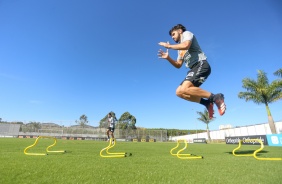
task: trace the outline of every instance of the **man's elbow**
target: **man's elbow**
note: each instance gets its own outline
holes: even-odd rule
[[[175,64],[175,68],[179,69],[180,67],[181,69],[181,65],[177,64],[176,66]]]

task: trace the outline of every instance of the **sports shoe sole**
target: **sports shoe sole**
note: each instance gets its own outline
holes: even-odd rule
[[[213,117],[214,112],[213,107],[214,104],[213,103],[209,103],[207,107],[207,108],[209,115],[209,119],[212,119]]]
[[[216,96],[215,94],[215,99],[214,101],[217,106],[219,114],[222,116],[225,112],[226,110],[226,106],[224,102],[224,95],[222,94],[217,94]]]

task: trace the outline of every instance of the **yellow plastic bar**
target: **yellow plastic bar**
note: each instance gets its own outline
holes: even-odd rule
[[[56,145],[57,141],[58,140],[54,137],[48,136],[40,136],[35,140],[34,144],[33,144],[29,146],[24,149],[24,154],[29,155],[34,155],[39,156],[48,155],[45,153],[29,153],[26,151],[35,146],[36,146],[39,140],[39,139],[43,138],[54,139],[54,143],[46,148],[46,152],[49,153],[47,152],[52,152],[61,153],[66,152],[65,150],[57,151],[49,151],[49,147],[50,148]]]
[[[58,140],[54,137],[49,137],[45,136],[44,138],[53,138],[54,139],[54,143],[46,148],[46,152],[49,153],[49,152],[56,153],[62,153],[67,152],[65,150],[51,151],[48,149],[56,145],[57,141]]]
[[[255,150],[253,154],[239,154],[239,155],[234,152],[239,149],[240,149],[242,140],[239,140],[239,146],[233,150],[233,155],[236,156],[252,156],[258,160],[282,160],[282,158],[260,158],[257,156],[257,152],[258,153],[264,149],[264,145],[261,139],[246,139],[245,142],[249,142],[254,141],[259,142],[261,146],[259,149]]]
[[[45,153],[28,153],[27,150],[37,145],[38,141],[41,137],[39,137],[41,136],[37,137],[34,143],[35,144],[33,144],[29,146],[24,149],[24,154],[29,155],[33,155],[42,156],[47,154]]]
[[[181,140],[177,140],[177,145],[173,148],[170,150],[170,154],[174,156],[177,154],[172,152],[179,147],[179,141]]]
[[[242,140],[239,140],[238,148],[237,146],[232,152],[234,156],[254,156],[253,152],[252,154],[236,154],[236,151],[240,149],[242,145]],[[253,138],[252,140],[254,140]],[[256,138],[255,140],[257,140]],[[245,141],[247,141],[246,139]]]
[[[106,158],[121,158],[126,157],[126,153],[122,152],[123,153],[117,153],[109,152],[109,149],[113,148],[116,144],[116,140],[113,141],[112,137],[109,142],[109,145],[101,150],[100,152],[100,156]],[[102,153],[106,150],[107,155],[106,153],[106,155]]]
[[[282,160],[282,158],[261,158],[257,157],[257,153],[263,150],[264,146],[262,140],[258,139],[257,139],[259,143],[260,141],[261,147],[259,149],[254,152],[254,158],[256,158],[258,160],[277,160],[275,161],[279,160]]]
[[[180,152],[179,151],[183,152],[180,150],[178,151],[175,153],[172,152],[177,149],[179,147],[180,143],[180,142],[184,142],[184,144],[186,140],[177,140],[177,144],[176,147],[175,147],[170,150],[170,154],[174,156],[178,156],[176,155],[183,156],[188,156],[192,154],[180,154]],[[182,150],[186,149],[187,146],[186,147]],[[187,143],[185,144],[187,145]]]
[[[178,158],[183,159],[202,159],[203,157],[204,156],[199,156],[191,154],[181,154],[181,152],[183,152],[188,146],[187,141],[185,140],[177,140],[177,146],[171,149],[170,151],[171,155],[175,156],[175,154]],[[172,152],[179,147],[180,143],[180,142],[184,142],[184,147],[178,151],[177,152],[176,154]]]
[[[115,139],[113,142],[111,139],[110,142],[111,146],[108,147],[108,149],[106,149],[107,154],[111,154],[116,155],[123,154],[123,155],[127,154],[124,152],[120,152],[116,153],[118,152],[112,153],[114,152],[109,152],[109,149],[110,149],[115,146],[116,142]],[[112,141],[112,145],[111,142]]]

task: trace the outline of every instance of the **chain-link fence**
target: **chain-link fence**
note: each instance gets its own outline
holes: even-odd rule
[[[45,136],[66,137],[70,138],[77,137],[87,139],[103,140],[107,138],[106,133],[106,128],[93,127],[89,126],[84,127],[76,126],[78,125],[68,127],[62,126],[55,124],[50,123],[48,124],[22,124],[20,128],[19,136]],[[114,136],[118,139],[123,139],[127,141],[132,141],[133,139],[139,141],[144,140],[148,142],[153,140],[154,141],[159,141],[163,142],[168,140],[167,130],[154,130],[150,129],[140,128],[134,129],[128,128],[126,129],[115,129]]]
[[[167,130],[154,130],[150,129],[140,128],[134,129],[128,128],[123,130],[121,129],[116,129],[115,132],[115,137],[124,139],[129,140],[137,139],[138,141],[145,140],[148,142],[150,140],[159,141],[163,142],[168,140],[167,137]]]

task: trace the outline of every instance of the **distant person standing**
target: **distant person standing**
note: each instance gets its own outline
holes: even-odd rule
[[[208,91],[201,89],[200,87],[205,81],[211,73],[211,68],[208,62],[205,53],[201,49],[195,36],[192,32],[186,30],[185,26],[178,24],[169,31],[169,34],[176,43],[177,44],[170,44],[167,42],[159,42],[159,45],[165,47],[166,51],[159,49],[158,54],[159,58],[165,59],[176,68],[180,68],[185,62],[186,67],[190,69],[187,73],[184,79],[180,84],[176,90],[176,95],[179,97],[188,101],[199,103],[203,105],[207,108],[209,114],[209,118],[212,119],[214,112],[213,108],[214,102],[218,109],[220,115],[224,115],[226,108],[224,101],[224,95],[220,93],[214,94]],[[178,56],[177,60],[172,59],[169,55],[168,49],[178,50]]]
[[[115,119],[112,115],[110,112],[108,115],[108,124],[107,133],[106,131],[108,139],[107,141],[111,140],[110,139],[110,134],[111,136],[113,141],[114,141],[114,137],[115,123]]]

